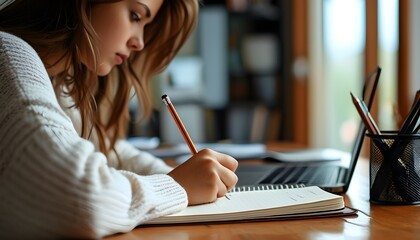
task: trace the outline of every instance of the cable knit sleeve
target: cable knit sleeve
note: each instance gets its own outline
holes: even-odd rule
[[[183,188],[167,175],[161,174],[142,176],[126,170],[117,170],[109,166],[104,155],[96,151],[92,143],[79,137],[70,119],[63,111],[57,101],[50,81],[41,61],[33,49],[19,38],[0,32],[0,179],[0,238],[29,238],[33,239],[46,238],[97,238],[119,232],[127,232],[146,220],[182,210],[187,204],[187,196]],[[120,153],[133,157],[131,151],[124,150]],[[164,173],[164,167],[158,166]],[[125,169],[136,168],[132,166]]]
[[[113,162],[112,166],[118,166],[123,169],[137,173],[143,175],[153,174],[160,173],[167,173],[173,169],[167,165],[160,159],[145,151],[141,151],[136,148],[131,144],[125,140],[118,140],[116,144],[115,149],[118,154],[118,158],[115,154],[111,154],[109,162]]]

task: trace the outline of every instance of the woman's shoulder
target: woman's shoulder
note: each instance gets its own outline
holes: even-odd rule
[[[21,38],[8,32],[0,31],[0,46],[2,50],[6,48],[15,47],[13,46],[18,46],[30,49],[33,49],[28,43]]]
[[[13,59],[18,61],[15,63],[23,63],[26,61],[31,61],[32,63],[35,61],[37,65],[40,64],[43,66],[42,62],[34,48],[23,39],[15,35],[6,32],[0,31],[0,55],[2,59],[0,64],[4,64],[6,59],[7,63],[13,63]]]
[[[30,45],[23,39],[15,35],[6,32],[0,31],[0,67],[1,71],[5,74],[14,72],[17,73],[23,73],[28,71],[32,71],[39,72],[36,74],[45,74],[46,72],[45,68],[38,54],[31,45]]]
[[[30,99],[42,97],[44,98],[55,99],[55,95],[48,75],[44,65],[35,50],[30,45],[20,38],[14,35],[0,31],[0,78],[2,85],[0,93],[13,96],[17,99]],[[0,97],[2,101],[6,98]]]
[[[16,39],[20,39],[20,38],[10,33],[4,31],[0,31],[0,38],[3,39],[7,38],[14,39],[12,38]]]

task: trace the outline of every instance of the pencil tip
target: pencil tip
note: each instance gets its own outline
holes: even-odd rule
[[[355,103],[359,102],[359,100],[356,96],[355,97],[351,91],[350,93],[353,103]]]

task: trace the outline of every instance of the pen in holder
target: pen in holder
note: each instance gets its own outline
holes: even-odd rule
[[[400,134],[391,131],[389,132],[383,132],[379,135],[371,134],[366,135],[370,138],[370,200],[372,203],[387,204],[420,204],[420,134]]]

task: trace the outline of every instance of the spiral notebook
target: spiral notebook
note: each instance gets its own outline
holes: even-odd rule
[[[258,186],[245,186],[234,188],[224,197],[218,199],[212,203],[194,206],[190,206],[178,213],[150,220],[145,224],[170,224],[189,223],[247,221],[278,219],[297,219],[319,217],[344,216],[355,214],[354,210],[346,208],[343,198],[344,197],[327,192],[316,186],[306,187],[303,185],[260,185]]]

